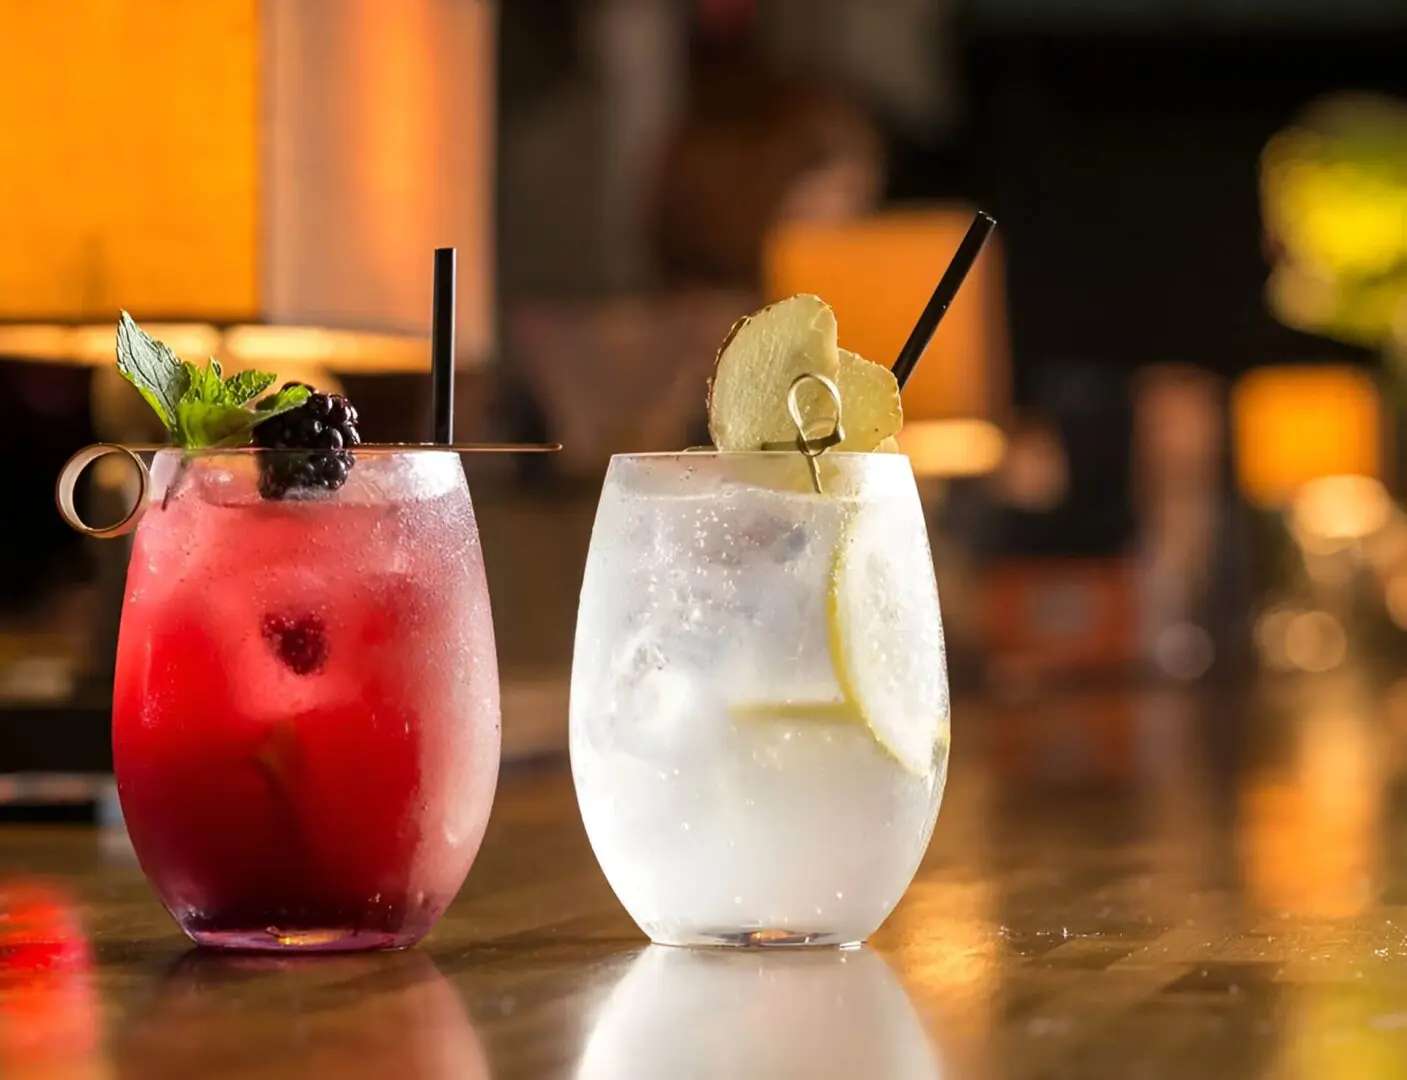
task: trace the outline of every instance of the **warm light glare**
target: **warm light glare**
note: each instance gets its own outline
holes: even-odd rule
[[[0,0],[0,322],[107,323],[124,307],[137,317],[326,326],[412,335],[428,329],[431,249],[448,244],[458,248],[459,353],[477,360],[493,352],[492,209],[496,4],[463,0],[197,0],[66,0],[62,3]],[[38,341],[23,351],[56,360],[72,351]]]
[[[141,323],[143,329],[172,348],[178,357],[200,364],[212,356],[232,370],[255,368],[278,371],[285,367],[316,368],[333,373],[421,373],[429,370],[429,340],[418,336],[330,330],[315,327],[235,326],[223,333],[207,324]],[[18,359],[83,365],[107,369],[115,356],[115,323],[88,326],[30,325],[0,326],[0,356]],[[472,354],[461,358],[461,365],[483,358]]]
[[[1392,573],[1400,566],[1407,566],[1407,519],[1394,507],[1393,512],[1382,529],[1365,539],[1362,546],[1363,554],[1379,576],[1386,576]]]
[[[1240,845],[1249,897],[1261,910],[1321,918],[1344,918],[1359,913],[1373,898],[1374,883],[1381,870],[1381,850],[1377,827],[1381,819],[1381,748],[1376,726],[1365,718],[1333,708],[1315,709],[1297,720],[1294,760],[1289,772],[1253,777],[1243,792]],[[1346,688],[1334,685],[1329,691],[1342,694]]]
[[[223,354],[235,367],[286,364],[314,364],[344,373],[368,372],[385,373],[398,372],[423,373],[429,370],[429,340],[417,336],[328,330],[309,327],[241,326],[232,328],[224,335]]]
[[[916,475],[923,477],[954,477],[983,475],[992,471],[1000,464],[1005,450],[1004,436],[996,426],[982,419],[917,421],[905,424],[897,436],[900,448],[910,459]]]
[[[143,3],[132,0],[73,0],[61,4],[0,0],[0,259],[0,319],[104,319],[121,307],[171,316],[252,318],[258,309],[260,44],[258,0],[202,0],[198,3]]]
[[[1254,638],[1257,650],[1263,663],[1269,668],[1276,671],[1290,670],[1291,665],[1284,649],[1285,632],[1294,615],[1293,611],[1283,608],[1275,608],[1265,612],[1256,620],[1254,628]]]
[[[1266,611],[1256,621],[1254,631],[1256,648],[1265,666],[1275,671],[1326,672],[1339,666],[1347,659],[1348,641],[1344,628],[1338,619],[1325,611],[1308,611],[1285,607],[1276,607]]]
[[[92,947],[81,923],[76,898],[38,879],[0,879],[0,1075],[82,1080],[108,1076],[103,1043],[103,1018]]]
[[[1326,672],[1340,665],[1347,656],[1347,639],[1341,623],[1326,611],[1308,611],[1295,614],[1285,626],[1283,644],[1284,654],[1290,665],[1303,671],[1314,673]]]
[[[1391,497],[1378,480],[1362,476],[1334,476],[1308,482],[1294,496],[1291,509],[1292,522],[1296,533],[1302,537],[1349,541],[1359,540],[1375,534],[1387,524],[1393,512]]]
[[[1383,424],[1380,395],[1369,373],[1346,366],[1264,368],[1252,371],[1238,381],[1232,392],[1232,417],[1238,479],[1245,494],[1262,507],[1283,507],[1304,483],[1326,477],[1377,477],[1382,474]]]
[[[49,324],[32,324],[0,325],[0,356],[17,359],[101,367],[111,366],[115,357],[116,319],[110,323],[84,326],[68,326]],[[181,358],[201,363],[208,357],[221,355],[221,334],[214,326],[197,323],[141,323],[145,331],[166,344]]]
[[[73,352],[72,332],[70,328],[54,325],[0,325],[0,356],[41,361],[67,361]]]

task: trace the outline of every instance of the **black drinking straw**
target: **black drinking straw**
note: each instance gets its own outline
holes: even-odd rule
[[[435,249],[434,261],[431,341],[433,442],[449,446],[453,441],[453,408],[456,307],[456,249],[452,247]]]
[[[979,210],[895,362],[892,371],[901,390],[913,373],[940,323],[996,225],[995,219],[985,212]]]

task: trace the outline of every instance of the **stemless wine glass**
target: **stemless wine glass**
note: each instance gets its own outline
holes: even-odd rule
[[[800,453],[687,453],[616,456],[610,463],[592,537],[579,610],[571,691],[570,748],[578,799],[590,841],[607,878],[632,918],[657,943],[687,945],[851,944],[864,939],[885,919],[911,882],[931,835],[947,773],[948,690],[939,604],[924,520],[908,458],[895,454],[831,453],[819,459],[817,492]]]
[[[500,748],[498,683],[489,599],[474,514],[459,457],[450,450],[360,447],[346,486],[309,498],[261,497],[258,476],[284,450],[159,451],[143,484],[119,637],[113,708],[114,765],[122,809],[141,868],[180,927],[200,945],[249,949],[347,950],[406,946],[424,936],[459,890],[481,843],[496,784]],[[60,481],[59,506],[74,525],[73,482],[93,457],[127,449],[98,445],[74,456]],[[88,531],[108,536],[132,527],[130,519],[111,529]]]

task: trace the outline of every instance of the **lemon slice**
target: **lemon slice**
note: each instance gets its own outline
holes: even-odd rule
[[[921,778],[931,772],[938,743],[945,735],[948,707],[942,631],[931,560],[922,532],[874,507],[857,510],[847,524],[834,557],[826,605],[829,643],[836,677],[845,700],[851,704],[882,747],[905,769]]]
[[[842,451],[867,452],[883,448],[902,427],[903,417],[899,388],[896,379],[889,369],[842,348],[839,352],[839,371],[837,382],[841,398],[844,439],[835,449]]]
[[[836,318],[831,308],[815,296],[800,294],[779,302],[740,320],[731,330],[718,355],[708,394],[709,431],[715,446],[721,451],[756,451],[771,443],[791,444],[798,435],[788,411],[787,395],[794,379],[803,374],[817,374],[835,380],[839,371]],[[832,409],[823,392],[807,386],[798,396],[806,419],[819,419]]]
[[[864,725],[864,719],[850,701],[817,700],[813,701],[754,701],[735,704],[729,707],[730,718],[736,723],[767,722],[778,721],[854,724]]]

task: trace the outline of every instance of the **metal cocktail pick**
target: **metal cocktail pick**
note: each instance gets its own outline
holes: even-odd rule
[[[79,532],[94,538],[112,538],[124,535],[135,529],[146,510],[151,484],[149,468],[140,455],[179,448],[166,444],[132,445],[109,443],[96,443],[82,448],[66,462],[56,483],[55,496],[59,512],[69,526]],[[83,520],[76,506],[76,490],[81,473],[94,461],[110,454],[122,455],[132,467],[137,478],[138,487],[132,507],[121,520],[106,526],[93,526]],[[428,450],[468,454],[497,453],[552,453],[562,449],[558,443],[448,443],[358,444],[359,452]],[[227,450],[228,454],[251,453],[255,451]]]
[[[802,373],[793,380],[788,389],[787,396],[788,413],[798,433],[795,441],[763,443],[762,450],[798,450],[805,458],[815,493],[822,494],[823,490],[817,458],[827,450],[843,441],[842,408],[840,392],[835,382],[826,376],[815,373]],[[829,395],[834,405],[834,416],[830,418],[821,417],[807,425],[799,400],[799,390],[808,381],[819,384]],[[814,430],[818,424],[829,424],[831,429],[823,434],[811,436],[807,428]]]

